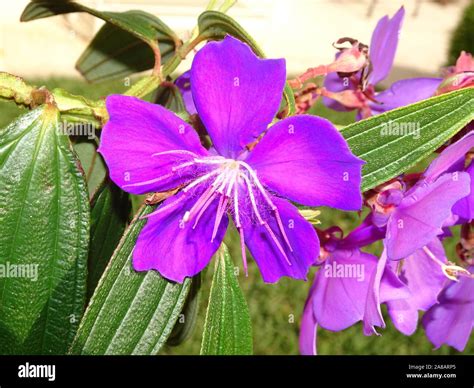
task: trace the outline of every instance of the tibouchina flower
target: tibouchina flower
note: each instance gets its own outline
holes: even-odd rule
[[[463,351],[469,339],[474,326],[474,279],[467,277],[463,277],[457,282],[451,282],[443,291],[439,297],[439,303],[433,306],[423,317],[423,323],[428,339],[438,348],[444,344],[450,345],[460,351]],[[470,266],[468,270],[474,278],[474,266]]]
[[[410,334],[415,330],[418,319],[417,310],[424,311],[437,301],[436,296],[445,283],[440,275],[451,280],[457,280],[458,276],[464,277],[469,275],[465,269],[446,261],[439,239],[444,235],[446,227],[455,224],[460,217],[472,219],[472,184],[471,179],[472,165],[465,168],[465,155],[474,145],[474,133],[469,133],[459,141],[446,148],[431,164],[417,184],[405,192],[392,187],[378,195],[377,206],[374,210],[379,213],[373,217],[379,227],[386,226],[386,235],[384,241],[385,250],[382,256],[388,266],[396,266],[389,260],[396,261],[403,260],[403,271],[400,278],[417,296],[411,299],[386,303],[396,326],[404,334]],[[369,298],[371,302],[368,306],[370,310],[379,310],[380,279],[385,267],[381,261],[371,289],[373,295]],[[375,326],[384,327],[382,316],[378,314],[372,322],[368,322],[367,328],[372,328],[375,333]],[[419,278],[422,273],[425,280]]]
[[[414,78],[397,81],[384,91],[379,93],[375,93],[375,86],[387,77],[392,67],[398,44],[399,35],[405,12],[403,7],[391,18],[385,16],[380,19],[373,33],[369,49],[369,57],[371,65],[371,70],[367,77],[361,71],[349,77],[341,77],[336,73],[331,73],[326,77],[324,85],[328,92],[323,100],[328,107],[340,111],[357,109],[359,119],[364,118],[416,102],[434,95],[442,79],[438,78]]]
[[[124,190],[136,194],[167,191],[178,188],[177,194],[167,199],[149,218],[137,241],[133,254],[133,264],[136,271],[156,270],[168,279],[179,282],[201,271],[208,263],[223,239],[228,225],[228,213],[240,233],[243,261],[246,269],[245,245],[249,248],[266,282],[276,282],[282,275],[304,280],[309,268],[319,255],[319,241],[314,229],[288,200],[311,206],[330,206],[345,210],[358,210],[362,203],[360,187],[362,161],[351,153],[344,139],[329,121],[312,116],[295,116],[278,122],[268,128],[279,108],[286,75],[284,59],[266,60],[257,58],[248,45],[228,36],[223,41],[209,43],[195,55],[191,70],[192,96],[198,113],[213,143],[211,150],[205,149],[193,128],[167,109],[134,98],[116,95],[108,97],[106,103],[110,118],[103,131],[100,151],[106,160],[112,180]]]
[[[330,230],[324,233],[322,240],[320,267],[316,274],[306,302],[302,318],[299,341],[301,354],[307,355],[316,354],[316,336],[318,327],[332,331],[344,330],[360,321],[371,322],[378,319],[378,311],[372,311],[366,308],[367,299],[371,294],[369,288],[373,282],[378,264],[376,256],[363,252],[360,248],[382,238],[383,230],[372,225],[369,217],[364,223],[343,240],[339,238]],[[397,277],[394,272],[387,268],[380,280],[381,287],[380,296],[380,303],[409,297],[409,292],[407,288]]]

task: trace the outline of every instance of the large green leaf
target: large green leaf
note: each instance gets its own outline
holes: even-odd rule
[[[225,37],[225,35],[229,34],[248,44],[252,49],[256,55],[265,58],[265,56],[262,50],[248,33],[232,18],[224,13],[217,11],[205,11],[199,16],[198,21],[199,34],[208,39],[221,39]],[[286,83],[284,91],[284,96],[288,109],[287,115],[292,115],[296,112],[294,95],[290,86]]]
[[[346,139],[354,154],[367,162],[363,169],[362,191],[366,191],[404,172],[425,158],[459,131],[467,124],[474,119],[474,88],[469,88],[431,98],[402,108],[396,109],[350,125],[344,128],[341,132]],[[391,135],[398,129],[407,135]]]
[[[146,12],[135,10],[123,12],[101,12],[78,3],[52,0],[29,2],[21,17],[21,21],[29,21],[61,14],[76,12],[86,12],[103,20],[107,23],[101,28],[76,64],[77,69],[83,74],[86,79],[92,82],[110,78],[121,77],[137,72],[153,68],[155,63],[155,53],[159,50],[161,54],[161,62],[166,63],[173,55],[177,46],[181,44],[180,40],[170,28],[158,18]]]
[[[111,78],[122,77],[153,68],[155,63],[155,59],[153,51],[148,44],[134,36],[134,35],[111,24],[105,24],[99,31],[76,63],[76,67],[87,80],[91,82],[100,81]],[[168,27],[156,17],[141,11],[127,11],[122,15],[129,15],[143,20],[144,23],[148,23],[154,26],[156,30],[156,34],[155,39],[157,39],[161,56],[161,62],[166,63],[174,53],[176,48],[176,38],[170,35]]]
[[[121,190],[112,181],[106,181],[97,191],[94,195],[91,202],[91,237],[89,253],[87,292],[88,298],[91,297],[111,257],[119,242],[126,227],[131,208],[131,202],[128,194]]]
[[[59,113],[53,105],[44,105],[20,117],[9,126],[0,131],[0,333],[0,354],[64,354],[72,341],[84,309],[86,290],[86,272],[89,237],[89,203],[85,181],[67,137],[57,130],[59,122]],[[26,270],[23,274],[31,277],[15,277],[13,272],[5,273],[7,267]],[[34,282],[35,268],[37,269],[37,278]]]
[[[170,334],[183,307],[191,284],[191,279],[186,279],[183,284],[173,283],[163,278],[155,271],[137,272],[133,270],[131,260],[133,248],[138,235],[145,222],[140,217],[150,212],[151,208],[147,207],[139,213],[126,232],[109,263],[103,275],[87,309],[71,349],[71,354],[116,354],[120,355],[133,354],[148,355],[158,353]]]
[[[215,270],[211,287],[209,302],[205,320],[203,337],[201,347],[201,354],[206,355],[245,355],[252,354],[253,347],[251,321],[248,308],[234,272],[234,266],[227,248],[223,243],[216,255],[216,261]]]

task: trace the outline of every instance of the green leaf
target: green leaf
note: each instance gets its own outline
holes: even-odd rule
[[[262,50],[248,33],[232,18],[224,13],[217,11],[205,11],[199,16],[198,21],[199,34],[206,39],[223,39],[225,35],[229,34],[248,44],[257,56],[265,59],[265,55]],[[288,107],[287,115],[293,115],[296,111],[294,94],[290,86],[287,83],[283,92],[285,101]]]
[[[367,162],[363,168],[363,175],[362,190],[366,191],[401,174],[428,156],[474,119],[474,88],[467,88],[447,94],[440,95],[408,106],[393,110],[347,126],[341,132],[346,139],[353,153]],[[413,126],[415,135],[390,135],[386,133],[389,128],[395,129],[397,125]]]
[[[176,113],[182,113],[186,112],[182,96],[177,86],[173,84],[167,85],[162,85],[157,89],[156,94],[154,99],[154,103],[161,105],[172,111]]]
[[[122,77],[135,73],[154,68],[155,59],[153,51],[148,44],[128,32],[117,27],[111,24],[105,24],[99,31],[76,63],[76,68],[88,81],[93,82],[101,81],[106,79]],[[166,63],[172,56],[176,49],[176,38],[169,34],[169,28],[162,23],[158,18],[141,11],[127,11],[122,14],[146,19],[143,21],[154,25],[156,29],[156,35],[161,55],[161,62]]]
[[[121,77],[132,73],[154,68],[156,52],[161,51],[161,63],[165,63],[174,55],[175,49],[183,43],[168,26],[155,16],[145,12],[135,10],[123,12],[101,12],[75,2],[60,2],[54,0],[30,2],[21,15],[21,21],[29,21],[56,15],[78,12],[85,12],[101,19],[107,23],[99,31],[88,47],[78,60],[76,66],[86,79],[93,82],[110,78]]]
[[[223,243],[216,256],[216,261],[215,270],[211,287],[209,302],[205,320],[203,337],[201,347],[201,354],[206,355],[247,355],[252,354],[253,350],[251,321],[248,308],[234,272],[234,266],[227,248]]]
[[[125,355],[129,354],[140,355],[146,355],[157,354],[169,336],[184,305],[192,280],[187,278],[182,284],[170,282],[160,276],[156,271],[137,272],[132,269],[132,253],[137,237],[145,222],[141,217],[151,212],[151,207],[145,207],[138,214],[127,230],[109,263],[103,275],[86,311],[71,349],[71,354],[84,354],[97,355],[108,354]]]
[[[177,346],[190,338],[196,326],[201,294],[201,274],[197,274],[193,279],[187,299],[182,311],[181,312],[174,328],[166,344],[172,346]]]
[[[82,138],[75,138],[74,149],[78,156],[85,174],[86,179],[89,191],[89,196],[92,197],[103,183],[107,176],[106,166],[101,156],[97,151],[97,146],[94,141]]]
[[[119,189],[112,181],[106,181],[96,192],[91,202],[91,236],[89,254],[88,276],[87,287],[87,297],[91,297],[113,253],[119,242],[126,227],[131,209],[131,203],[128,194]]]
[[[87,254],[89,239],[89,203],[86,185],[77,160],[67,137],[56,130],[59,123],[59,112],[53,105],[44,105],[18,118],[0,132],[0,332],[0,354],[65,354],[73,339],[85,305]],[[15,277],[8,267],[23,271],[23,277]],[[37,272],[36,282],[34,272],[36,268]]]

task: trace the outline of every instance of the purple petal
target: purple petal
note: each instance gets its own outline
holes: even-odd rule
[[[197,110],[213,142],[214,146],[221,155],[234,158],[243,150],[246,145],[254,141],[267,127],[278,111],[286,78],[285,60],[260,59],[254,54],[249,46],[228,35],[220,42],[209,42],[195,55],[191,70],[191,83],[192,93]]]
[[[467,195],[470,189],[470,179],[467,173],[448,174],[442,176],[433,183],[422,182],[411,190],[392,214],[387,225],[387,237],[386,241],[387,253],[390,259],[397,260],[404,258],[431,242],[437,236],[443,233],[442,227],[451,214],[451,209],[456,202]]]
[[[419,249],[406,259],[402,268],[401,277],[404,282],[412,292],[412,296],[409,303],[417,310],[425,311],[438,301],[438,296],[446,282],[446,278],[441,269],[440,265],[435,262],[430,257],[424,249]],[[438,238],[436,238],[427,245],[427,249],[441,262],[446,263],[447,261],[443,245]]]
[[[404,8],[402,6],[391,19],[387,15],[380,19],[372,35],[369,51],[369,54],[373,69],[369,76],[368,80],[370,84],[375,85],[386,78],[392,67],[398,44],[399,35],[405,12]]]
[[[189,153],[194,153],[198,155],[206,155],[207,151],[202,146],[198,136],[193,128],[171,112],[160,106],[143,101],[133,97],[114,95],[107,98],[106,105],[110,118],[102,132],[99,151],[103,156],[109,169],[112,180],[125,191],[135,194],[141,194],[153,191],[161,192],[174,188],[187,181],[196,173],[194,169],[182,169],[173,174],[172,167],[190,159]],[[180,152],[158,156],[152,156],[157,153],[172,151]]]
[[[466,171],[470,177],[470,191],[469,195],[465,197],[456,203],[453,208],[453,213],[458,216],[463,220],[468,221],[474,219],[474,164],[472,161],[470,165]]]
[[[362,200],[360,192],[361,168],[364,162],[353,155],[343,137],[329,121],[315,116],[299,115],[281,121],[272,126],[263,138],[250,153],[246,161],[255,169],[263,184],[280,195],[302,204],[310,206],[330,206],[345,210],[359,210],[362,204]]]
[[[371,244],[384,238],[385,236],[385,229],[374,225],[373,220],[373,213],[369,213],[369,214],[359,226],[355,229],[345,238],[341,241],[340,246],[346,248],[352,248],[363,247]]]
[[[366,299],[363,322],[363,333],[368,336],[374,334],[378,335],[375,326],[385,328],[385,323],[383,319],[380,306],[381,300],[380,291],[382,278],[386,269],[387,257],[385,248],[377,264],[375,272],[373,271],[369,280],[369,285]]]
[[[338,331],[348,328],[363,319],[370,278],[377,265],[377,258],[370,254],[355,250],[334,251],[316,274],[314,286],[313,301],[314,315],[319,325],[327,330]]]
[[[392,84],[391,87],[382,92],[378,93],[375,97],[375,100],[380,103],[370,103],[370,106],[374,113],[380,113],[408,105],[428,98],[434,95],[442,79],[435,78],[413,78],[398,81]]]
[[[390,317],[396,329],[398,330],[403,334],[407,336],[413,335],[417,328],[419,315],[418,311],[411,305],[407,299],[399,299],[387,302],[387,310]]]
[[[423,317],[423,324],[427,336],[432,343],[438,348],[443,344],[449,345],[462,352],[466,346],[472,331],[474,324],[474,279],[466,277],[461,277],[459,282],[451,282],[443,291],[439,297],[439,304],[434,305]],[[474,274],[474,265],[467,269]]]
[[[304,308],[301,321],[299,339],[299,350],[301,355],[316,355],[317,353],[316,341],[317,335],[317,329],[318,327],[316,319],[314,315],[313,305],[313,301],[314,283],[309,292]]]
[[[275,283],[283,276],[306,280],[308,271],[319,255],[319,240],[315,231],[311,224],[300,215],[296,207],[285,200],[272,196],[271,200],[278,209],[284,229],[290,243],[292,252],[285,242],[277,222],[270,209],[266,209],[259,205],[260,211],[286,255],[290,264],[275,243],[271,235],[264,226],[259,224],[256,220],[246,216],[253,213],[246,191],[239,201],[239,210],[246,244],[258,266],[265,282],[270,283]]]
[[[191,73],[189,70],[185,72],[175,80],[175,84],[179,89],[181,93],[184,104],[187,112],[191,115],[196,114],[197,112],[193,99],[191,89],[190,76],[191,78]]]
[[[212,243],[211,239],[218,203],[218,199],[214,201],[203,214],[194,229],[194,218],[185,223],[182,219],[186,211],[190,210],[203,192],[203,188],[198,188],[192,193],[181,192],[165,201],[157,211],[162,211],[149,217],[147,222],[140,234],[133,252],[133,265],[135,270],[139,271],[156,270],[165,278],[182,283],[185,277],[191,277],[200,272],[208,263],[215,252],[219,247],[224,237],[228,223],[228,218],[224,216],[218,229],[217,236]],[[175,206],[169,205],[177,201]]]
[[[329,73],[325,78],[324,83],[324,87],[328,90],[335,93],[345,91],[343,90],[351,89],[356,90],[353,86],[352,82],[350,82],[348,78],[342,78],[336,73]],[[327,97],[323,97],[323,101],[324,105],[331,109],[338,111],[349,111],[352,110],[345,107],[345,106],[336,101],[332,99]]]
[[[463,168],[464,164],[465,155],[470,149],[474,147],[474,132],[470,132],[464,136],[464,137],[448,147],[432,162],[424,174],[426,180],[433,181],[444,173],[458,171]]]

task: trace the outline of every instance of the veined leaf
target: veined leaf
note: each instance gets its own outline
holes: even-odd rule
[[[184,305],[192,279],[186,279],[183,284],[173,283],[163,278],[156,271],[138,272],[133,270],[131,261],[132,253],[137,237],[145,222],[141,217],[151,211],[150,207],[145,207],[139,213],[126,232],[111,259],[99,283],[86,311],[71,349],[71,354],[84,354],[97,355],[108,354],[125,355],[129,354],[142,355],[157,354],[169,336]]]
[[[72,342],[84,309],[86,290],[86,272],[89,237],[89,203],[86,185],[76,157],[71,148],[68,137],[58,131],[59,111],[48,103],[22,116],[0,132],[0,354],[64,354]]]
[[[131,208],[131,204],[129,196],[110,181],[106,181],[96,192],[93,197],[91,203],[91,237],[89,253],[87,292],[88,298],[91,297],[114,251],[117,246],[126,227]]]
[[[166,63],[173,55],[177,47],[181,42],[175,33],[157,17],[143,11],[135,10],[123,12],[116,12],[98,11],[76,2],[68,2],[53,0],[44,0],[29,3],[21,16],[21,21],[29,21],[61,14],[76,12],[86,12],[103,20],[107,23],[101,28],[77,62],[76,67],[87,80],[92,82],[123,76],[153,68],[155,63],[155,53],[159,50],[161,54],[161,62]]]
[[[252,332],[250,316],[246,302],[238,283],[234,270],[234,266],[227,248],[223,243],[216,255],[215,262],[216,260],[215,270],[212,282],[201,347],[201,354],[206,355],[247,355],[253,352]]]
[[[181,312],[174,328],[166,344],[172,346],[177,346],[184,342],[191,336],[196,325],[200,302],[201,290],[201,274],[197,274],[194,278],[185,304]]]
[[[366,191],[401,174],[428,156],[474,119],[474,88],[467,88],[421,101],[411,105],[393,110],[347,126],[341,132],[346,139],[353,153],[367,162],[363,168],[363,175],[362,190]]]

